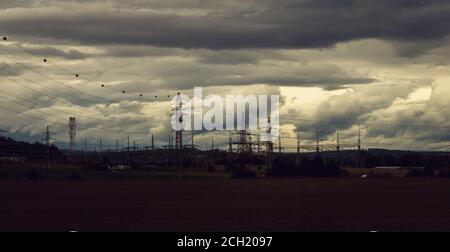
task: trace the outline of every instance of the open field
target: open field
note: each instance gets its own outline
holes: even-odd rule
[[[63,181],[74,180],[71,178],[74,174],[82,180],[143,180],[147,179],[151,180],[156,179],[176,179],[176,175],[175,170],[167,170],[167,168],[150,170],[141,169],[135,170],[117,171],[117,172],[106,170],[86,170],[81,167],[83,166],[69,165],[54,165],[49,168],[44,167],[41,165],[20,164],[13,166],[9,165],[5,167],[0,167],[0,182],[5,181],[30,180],[31,171],[34,170],[39,174],[35,180],[54,181]],[[231,173],[219,172],[212,172],[197,170],[185,170],[183,173],[185,178],[192,179],[223,179],[231,177]]]
[[[0,183],[0,231],[211,231],[420,231],[450,231],[450,179],[350,179],[346,178],[326,179],[300,178],[302,179],[263,179],[241,180],[234,179],[196,180],[136,180],[38,182],[14,181]]]

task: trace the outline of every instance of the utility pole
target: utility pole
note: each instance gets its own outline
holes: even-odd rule
[[[174,148],[175,147],[174,144],[174,137],[172,133],[171,134],[171,138],[170,139],[171,143],[171,147]]]
[[[357,146],[358,144],[357,149],[358,147],[357,152],[357,168],[360,168],[361,164],[361,125],[359,122],[358,127],[358,139]]]
[[[76,118],[74,117],[70,117],[69,120],[69,159],[70,161],[73,157],[73,153],[75,148],[76,142]]]
[[[115,146],[116,144],[115,149],[115,159],[116,165],[118,164],[119,154],[119,141],[117,137],[116,136],[116,141]]]
[[[257,153],[259,154],[261,152],[260,141],[261,136],[259,133],[257,136]]]
[[[214,149],[214,138],[212,138],[211,147],[211,151],[215,150]]]
[[[319,137],[319,130],[317,126],[316,131],[316,152],[319,153],[320,151],[320,145],[319,140],[320,142]]]
[[[338,170],[340,167],[340,140],[339,131],[337,131],[336,134],[337,139],[336,142],[337,140],[336,144],[337,142],[336,151],[336,163]]]
[[[232,142],[232,132],[230,129],[229,133],[228,142],[228,153],[227,157],[228,159],[228,163],[231,167],[233,155]]]
[[[50,140],[50,128],[48,125],[44,133],[42,134],[44,134],[44,138],[43,138],[45,146],[46,151],[45,152],[45,158],[47,161],[47,166],[49,166],[48,164],[49,160],[49,156]]]
[[[183,105],[180,98],[180,92],[178,92],[177,97],[177,103],[176,105],[175,112],[178,118],[177,119],[180,124],[184,123],[183,122],[183,118],[182,105]],[[182,149],[183,144],[182,129],[180,128],[175,131],[175,147],[178,149]]]
[[[362,150],[361,149],[361,126],[359,123],[358,128],[358,151]]]
[[[252,151],[252,145],[249,138],[250,134],[249,134],[246,122],[245,111],[241,116],[241,120],[243,124],[244,125],[238,125],[239,128],[242,128],[238,131],[239,135],[239,141],[237,147],[237,151],[238,153],[242,153],[246,152],[251,153]]]
[[[167,157],[167,168],[169,168],[170,164],[171,148],[171,130],[169,130],[168,135],[168,144],[167,151],[165,151],[165,153]],[[178,170],[175,169],[176,176],[178,177]]]
[[[102,139],[100,136],[99,141],[99,152],[102,153]]]
[[[272,163],[273,148],[273,144],[272,140],[273,140],[272,136],[271,117],[269,114],[267,124],[268,122],[268,127],[266,133],[268,137],[268,139],[266,139],[266,148],[267,154],[266,152],[267,157],[266,162],[266,169],[271,169]]]
[[[175,132],[175,145],[176,151],[177,171],[179,168],[179,177],[181,178],[183,175],[182,167],[181,163],[183,144],[183,130],[181,126],[183,122],[182,102],[180,96],[180,92],[177,93],[177,98],[175,106],[175,113],[177,117],[178,122],[181,128],[177,128]],[[193,134],[191,140],[193,144]]]
[[[155,150],[154,141],[154,136],[152,133],[151,140],[151,146],[153,152]]]
[[[229,146],[229,153],[231,154],[233,152],[232,147],[232,133],[233,132],[229,131],[229,144],[228,142]]]
[[[249,145],[248,147],[250,151],[250,153],[253,153],[252,137],[252,136],[250,132],[248,132],[248,145]]]
[[[130,150],[130,137],[128,134],[127,139],[127,152],[131,151]]]
[[[300,130],[298,126],[297,129],[297,149],[296,162],[297,166],[300,162]]]
[[[47,165],[47,168],[51,167],[50,166],[50,143],[52,139],[52,135],[55,133],[50,132],[50,128],[51,127],[47,126],[45,131],[43,134],[43,139],[42,139],[45,145],[46,150],[45,153],[45,157]]]
[[[85,164],[86,159],[87,149],[87,140],[85,136],[84,140],[84,144],[83,155],[83,161]]]
[[[279,132],[278,137],[278,151],[280,155],[281,153],[282,148],[281,143],[281,132]]]
[[[191,151],[194,152],[194,130],[192,130],[191,133]]]
[[[169,129],[168,140],[168,148],[171,149],[171,142],[172,144],[171,137],[171,132]]]

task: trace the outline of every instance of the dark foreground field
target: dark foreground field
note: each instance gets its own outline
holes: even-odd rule
[[[36,182],[12,182],[0,183],[0,231],[210,231],[412,231],[450,231],[450,180],[444,179],[261,179],[257,180],[170,180],[122,181]]]

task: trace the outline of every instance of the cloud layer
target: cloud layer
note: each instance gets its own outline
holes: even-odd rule
[[[450,4],[444,0],[425,1],[419,0],[376,1],[362,0],[346,0],[342,1],[322,0],[315,1],[305,0],[295,1],[291,0],[271,1],[230,1],[220,4],[216,1],[179,1],[126,1],[96,1],[92,3],[87,1],[43,1],[35,2],[34,8],[14,8],[10,2],[4,4],[8,9],[3,10],[0,20],[5,27],[5,32],[20,36],[32,36],[92,44],[140,44],[162,47],[224,49],[253,48],[326,48],[340,42],[373,38],[400,41],[429,41],[432,47],[435,41],[444,38],[449,34],[448,25],[450,18]]]
[[[302,129],[306,141],[313,141],[315,129],[319,128],[324,141],[333,141],[336,129],[349,136],[347,141],[354,141],[358,124],[362,124],[366,145],[370,147],[421,149],[446,149],[449,141],[449,64],[450,2],[442,0],[421,1],[411,0],[379,1],[359,0],[285,0],[213,1],[209,0],[125,1],[67,1],[35,0],[31,1],[1,1],[0,6],[1,35],[9,38],[0,44],[0,82],[4,88],[0,116],[4,119],[0,128],[14,132],[15,136],[38,139],[45,125],[52,124],[62,146],[66,144],[68,116],[76,116],[79,122],[79,139],[87,138],[93,145],[102,134],[105,142],[113,144],[118,137],[123,142],[129,134],[142,145],[148,145],[151,133],[156,134],[158,145],[166,144],[170,109],[168,99],[179,91],[190,95],[193,87],[204,87],[206,94],[252,93],[283,94],[282,119],[284,136],[295,136],[295,126]],[[203,138],[205,146],[210,143],[209,135]],[[287,138],[283,144],[293,144]]]

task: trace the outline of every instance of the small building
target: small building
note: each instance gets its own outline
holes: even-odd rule
[[[116,165],[108,165],[108,169],[112,171],[121,171],[130,170],[131,168],[131,166],[126,164],[118,164]]]
[[[0,161],[5,161],[17,163],[25,163],[26,159],[25,157],[19,156],[0,156]]]

